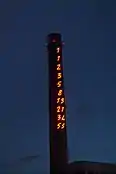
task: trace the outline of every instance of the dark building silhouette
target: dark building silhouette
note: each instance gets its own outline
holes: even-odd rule
[[[73,174],[116,174],[116,164],[104,163],[97,162],[81,161],[77,161],[70,163],[68,167],[68,173]]]
[[[49,67],[49,128],[50,156],[50,174],[65,174],[63,173],[70,174],[116,174],[116,165],[114,164],[103,163],[93,162],[81,161],[77,161],[70,163],[68,163],[68,157],[67,142],[66,121],[65,97],[64,90],[63,66],[62,59],[62,45],[63,47],[61,36],[59,33],[52,33],[48,35],[47,40],[48,59],[50,60],[48,61]]]

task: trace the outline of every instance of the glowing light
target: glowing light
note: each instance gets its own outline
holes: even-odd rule
[[[62,123],[58,123],[57,125],[57,129],[60,129]]]
[[[58,92],[58,96],[61,96],[63,91],[64,90],[59,90]]]
[[[57,59],[58,62],[60,60],[60,56],[58,56]]]
[[[58,121],[61,120],[61,114],[59,114],[57,115]]]
[[[61,85],[62,81],[58,81],[57,83],[57,87],[61,87]]]
[[[57,103],[61,102],[60,101],[60,98],[57,98]]]
[[[57,129],[64,129],[65,127],[65,123],[61,123],[61,122],[57,124]]]
[[[61,98],[61,104],[65,103],[64,102],[64,98]]]
[[[62,74],[60,73],[59,72],[57,77],[58,79],[62,78]]]
[[[56,42],[56,40],[54,38],[52,42]]]
[[[61,112],[65,111],[64,110],[64,107],[61,107]]]
[[[62,119],[62,121],[65,121],[65,116],[63,114]]]
[[[62,130],[60,129],[64,129],[66,124],[65,123],[65,115],[64,110],[65,112],[65,107],[64,102],[65,104],[65,99],[63,93],[63,89],[60,87],[62,87],[62,83],[64,83],[60,80],[56,83],[56,87],[59,88],[58,91],[56,101],[57,105],[56,109],[57,113],[57,129]],[[56,49],[57,55],[58,53],[57,58],[57,63],[56,67],[57,73],[57,79],[61,79],[63,75],[61,69],[62,71],[61,62],[60,64],[61,59],[61,55],[59,55],[59,54],[61,50],[60,46],[59,48],[58,46]]]
[[[57,98],[57,103],[59,103],[63,104],[64,102],[64,98],[59,98],[61,97]]]
[[[57,53],[61,52],[60,51],[60,47],[57,47]]]
[[[65,125],[65,124],[64,122],[61,126],[61,129],[64,129]]]
[[[57,113],[61,112],[60,111],[60,106],[57,106]]]
[[[60,120],[65,121],[65,115],[61,116],[61,114],[59,114],[57,115],[58,121]]]
[[[57,69],[58,71],[61,70],[61,64],[57,64]]]

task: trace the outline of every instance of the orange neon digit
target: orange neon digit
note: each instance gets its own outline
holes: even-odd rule
[[[65,121],[65,115],[62,116],[62,121]]]
[[[57,103],[61,102],[60,101],[60,98],[57,98]]]
[[[57,113],[61,112],[60,111],[60,106],[57,106]]]
[[[58,54],[60,50],[60,49],[58,46],[57,51]]]
[[[61,96],[63,91],[61,90],[59,90],[58,95],[59,96]]]
[[[57,69],[58,71],[61,70],[61,65],[59,64],[57,64]]]
[[[60,60],[60,56],[58,56],[57,59],[58,62]]]
[[[65,124],[64,122],[61,126],[61,129],[64,129],[65,125]]]
[[[64,98],[61,98],[61,104],[64,103]]]
[[[58,79],[62,78],[62,74],[60,73],[58,73]]]
[[[57,125],[57,129],[60,129],[61,125],[61,123],[58,123]]]
[[[61,115],[59,114],[57,115],[58,121],[61,120]]]
[[[64,110],[64,107],[61,107],[61,112],[65,111]]]
[[[58,81],[57,83],[57,87],[61,87],[61,85],[62,81]]]
[[[61,122],[57,124],[57,129],[61,129],[59,128],[64,129],[65,127],[65,123],[62,124]]]

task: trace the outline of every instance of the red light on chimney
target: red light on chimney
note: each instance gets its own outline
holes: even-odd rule
[[[64,41],[63,43],[62,41],[62,45],[65,45]]]
[[[56,40],[53,40],[53,42],[56,42]]]

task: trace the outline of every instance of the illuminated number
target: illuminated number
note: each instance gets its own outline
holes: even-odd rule
[[[60,129],[61,125],[61,123],[58,123],[57,125],[57,129]]]
[[[57,64],[57,70],[61,70],[61,65],[59,64]]]
[[[61,104],[64,103],[64,98],[61,98]]]
[[[60,50],[60,49],[58,46],[57,51],[58,54]]]
[[[59,128],[64,129],[65,127],[65,123],[61,124],[63,123],[58,123],[57,125],[57,129],[61,129]]]
[[[61,115],[59,113],[58,115],[57,118],[58,116],[58,121],[61,120]]]
[[[60,98],[57,98],[57,103],[61,102],[60,101]]]
[[[58,95],[59,96],[63,95],[62,94],[62,90],[59,90]]]
[[[61,104],[65,103],[64,102],[64,98],[61,98]],[[60,102],[60,98],[57,98],[57,103],[59,103]]]
[[[65,125],[65,124],[64,122],[61,126],[61,129],[64,129]]]
[[[65,121],[65,115],[62,116],[62,121]]]
[[[60,73],[58,73],[58,79],[62,78],[62,74]]]
[[[58,62],[60,60],[60,56],[58,56],[57,59]]]
[[[64,110],[64,107],[62,107],[61,112],[65,111]]]
[[[57,87],[61,87],[61,85],[62,81],[58,81],[57,86]]]
[[[60,112],[60,106],[57,107],[57,112]]]
[[[57,106],[57,113],[59,113],[60,111],[60,106]],[[61,112],[63,112],[64,111],[64,107],[61,107]]]

